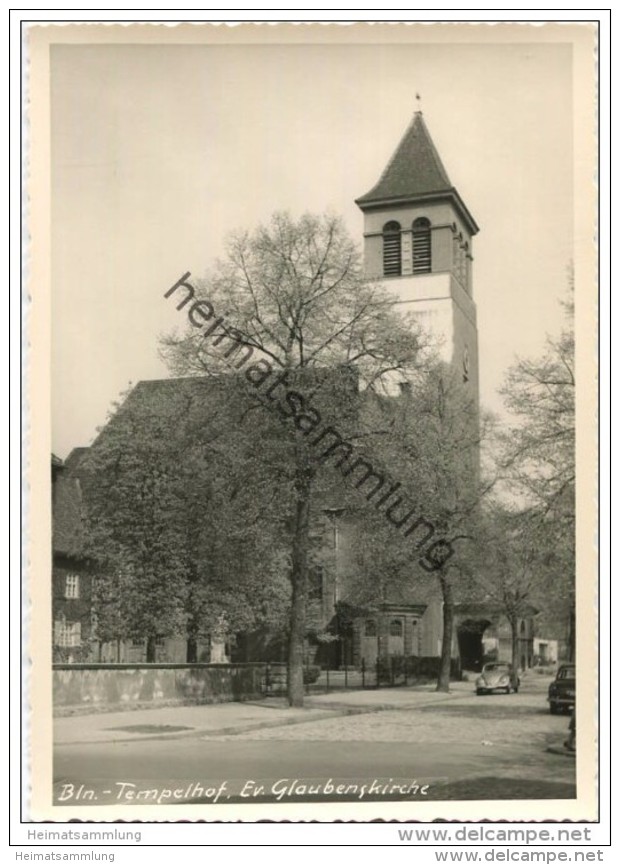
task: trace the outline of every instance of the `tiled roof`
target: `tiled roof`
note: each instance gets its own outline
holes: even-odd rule
[[[198,425],[204,423],[205,415],[212,417],[218,414],[225,419],[227,410],[233,418],[238,412],[233,403],[236,392],[246,397],[254,391],[249,387],[244,375],[226,373],[217,375],[152,380],[143,380],[137,383],[118,410],[102,429],[89,450],[95,455],[103,441],[131,415],[135,418],[142,416],[151,418],[159,416],[164,420],[176,417],[184,420],[195,433]],[[315,393],[320,399],[321,387],[338,380],[334,378],[335,369],[314,367],[303,370],[293,370],[288,381],[292,384],[308,384],[310,394]],[[346,376],[345,382],[350,381],[351,389],[358,390],[358,376],[355,368],[343,366],[337,369]]]
[[[431,199],[437,197],[446,197],[451,199],[467,223],[472,234],[478,232],[478,227],[450,180],[428,131],[421,112],[416,112],[397,148],[375,186],[369,192],[355,200],[362,210],[370,207],[393,202],[406,202],[412,199]]]
[[[398,579],[361,584],[354,581],[351,585],[342,587],[343,600],[350,605],[358,607],[362,610],[394,606],[425,607],[432,602],[441,599],[441,593],[437,580],[431,575],[413,565],[410,580]]]
[[[89,447],[76,447],[69,454],[64,463],[65,467],[71,472],[76,472],[83,458],[88,453]]]
[[[411,197],[431,193],[451,191],[452,185],[430,136],[420,111],[416,113],[378,182],[370,191],[357,200],[359,205],[387,199]]]
[[[54,552],[76,557],[80,556],[82,543],[82,499],[79,479],[62,467],[54,483],[52,519],[52,536]]]

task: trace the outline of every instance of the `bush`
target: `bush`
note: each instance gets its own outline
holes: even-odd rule
[[[378,684],[387,684],[391,683],[393,679],[404,673],[404,658],[401,656],[393,656],[389,657],[381,657],[377,659],[376,670],[377,680]]]
[[[303,674],[303,678],[304,684],[309,685],[315,683],[318,679],[321,673],[321,668],[315,665],[304,667]]]
[[[92,660],[92,654],[90,644],[81,644],[83,645],[72,647],[63,647],[54,645],[52,653],[52,663],[86,663]]]

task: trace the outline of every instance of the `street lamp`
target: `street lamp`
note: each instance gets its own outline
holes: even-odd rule
[[[332,507],[322,509],[332,524],[333,536],[334,566],[333,591],[333,603],[335,607],[339,599],[339,542],[338,519],[344,512],[344,508]]]

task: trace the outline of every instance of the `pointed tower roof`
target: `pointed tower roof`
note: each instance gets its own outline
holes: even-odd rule
[[[414,200],[451,199],[469,226],[472,234],[478,232],[478,227],[449,178],[430,136],[421,111],[416,111],[413,118],[394,153],[378,181],[370,191],[355,201],[362,210],[372,209],[387,204],[408,203]]]

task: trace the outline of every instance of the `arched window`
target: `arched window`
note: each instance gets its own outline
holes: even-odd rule
[[[426,273],[431,272],[431,225],[429,220],[424,217],[419,217],[413,223],[413,273]]]
[[[377,637],[377,630],[376,621],[368,619],[365,623],[365,636],[370,637]]]
[[[390,623],[390,636],[395,637],[402,637],[403,633],[403,627],[402,620],[398,619],[393,619]]]
[[[401,276],[401,227],[399,223],[395,221],[390,221],[383,226],[383,272],[385,276]]]

